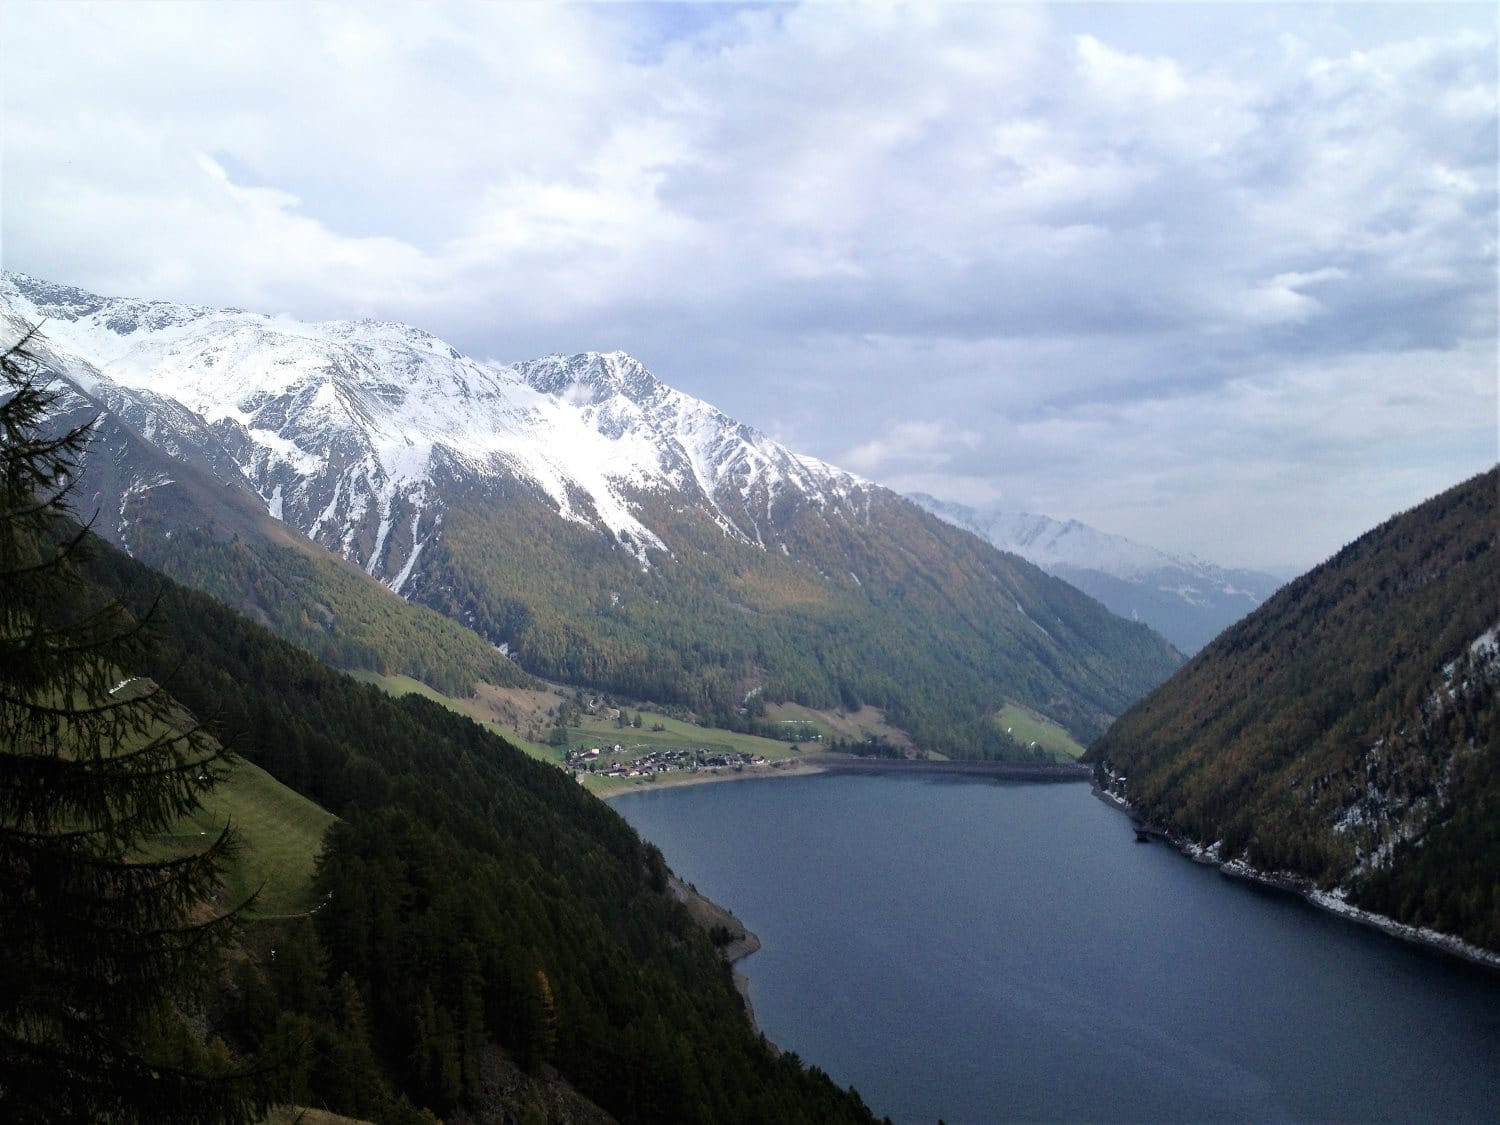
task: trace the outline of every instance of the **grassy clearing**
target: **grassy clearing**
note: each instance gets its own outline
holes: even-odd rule
[[[825,744],[834,738],[852,742],[861,742],[872,736],[883,739],[894,746],[905,748],[913,745],[909,736],[903,731],[886,723],[883,711],[868,705],[855,712],[839,710],[814,710],[794,703],[768,705],[766,713],[768,719],[778,722],[810,723],[823,737]]]
[[[1014,703],[1008,703],[995,715],[995,722],[1023,747],[1034,743],[1059,761],[1074,761],[1084,753],[1085,748],[1077,742],[1062,728],[1045,717]]]
[[[336,818],[311,801],[288,788],[260,768],[242,759],[236,761],[227,779],[216,787],[197,814],[187,819],[173,834],[154,839],[147,852],[156,855],[186,854],[217,834],[228,820],[234,826],[240,845],[226,878],[226,902],[236,903],[258,888],[260,893],[250,918],[299,913],[313,907],[311,884],[314,866],[322,846],[323,834]]]
[[[455,712],[476,720],[531,756],[559,766],[564,763],[567,750],[597,747],[607,752],[598,759],[600,769],[614,759],[625,762],[660,751],[698,749],[708,754],[745,753],[775,762],[800,755],[787,742],[713,728],[702,727],[641,708],[642,727],[622,727],[606,713],[584,714],[580,722],[568,726],[569,742],[563,747],[527,740],[518,729],[548,729],[547,713],[565,697],[556,690],[496,689],[483,684],[474,699],[451,698],[412,678],[364,672],[352,675],[395,695],[415,693],[433,700]],[[585,774],[583,780],[588,790],[602,795],[643,784],[671,784],[675,774],[663,775],[660,780],[612,778]],[[817,718],[818,714],[799,707],[791,718],[812,722],[827,739],[840,729]],[[808,743],[802,750],[818,749],[820,743]],[[617,743],[622,748],[618,754],[610,751]],[[626,709],[632,717],[638,709]]]
[[[636,757],[658,750],[700,748],[707,751],[740,752],[760,755],[772,760],[792,756],[790,743],[713,728],[702,727],[648,711],[642,711],[643,724],[641,728],[621,728],[611,721],[589,717],[578,726],[569,728],[572,745],[622,745],[623,752],[619,757]]]

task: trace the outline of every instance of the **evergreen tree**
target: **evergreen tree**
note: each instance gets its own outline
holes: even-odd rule
[[[223,753],[155,683],[132,677],[145,643],[142,624],[81,580],[75,567],[88,535],[66,523],[68,487],[84,451],[88,426],[47,437],[43,429],[57,399],[26,349],[30,335],[0,356],[0,1118],[9,1121],[247,1121],[257,1117],[255,1084],[230,1069],[220,1044],[205,1050],[188,1033],[180,1013],[199,987],[216,981],[217,954],[232,935],[235,912],[212,906],[231,843],[227,828],[204,848],[179,858],[153,859],[141,846],[195,808],[226,767]]]

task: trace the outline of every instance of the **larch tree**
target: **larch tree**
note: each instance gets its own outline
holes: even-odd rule
[[[226,769],[224,751],[156,684],[130,675],[146,642],[144,627],[119,604],[98,596],[77,570],[89,536],[69,520],[69,489],[85,449],[89,426],[49,434],[58,397],[31,351],[37,339],[32,334],[0,355],[0,1119],[8,1121],[251,1121],[259,1115],[261,1085],[236,1069],[220,1046],[205,1048],[188,1032],[181,1013],[218,975],[219,956],[234,934],[237,911],[215,904],[232,843],[228,828],[186,855],[164,858],[144,846],[193,811]]]

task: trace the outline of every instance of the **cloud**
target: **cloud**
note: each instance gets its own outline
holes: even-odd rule
[[[1279,554],[1311,561],[1329,546],[1307,498],[1330,493],[1325,518],[1375,521],[1494,458],[1496,59],[1493,23],[1468,10],[1203,6],[1143,15],[1125,6],[875,5],[659,8],[549,5],[37,4],[13,0],[0,9],[8,51],[0,94],[5,123],[0,249],[5,265],[96,289],[327,317],[372,315],[415,322],[476,355],[509,360],[551,350],[626,347],[672,383],[860,472],[944,495],[1032,498],[1052,515],[1092,515],[1109,528],[1241,562],[1256,547],[1215,514],[1252,489],[1274,528],[1276,505],[1313,514]],[[1450,390],[1390,430],[1391,404],[1422,379]],[[1360,456],[1343,418],[1382,426],[1379,452]],[[1360,503],[1332,498],[1340,481]]]
[[[841,463],[858,472],[879,470],[884,473],[895,467],[918,467],[929,472],[952,462],[956,450],[977,448],[981,441],[980,434],[970,430],[954,430],[949,423],[938,421],[901,421],[890,424],[882,436],[853,446],[842,455]]]

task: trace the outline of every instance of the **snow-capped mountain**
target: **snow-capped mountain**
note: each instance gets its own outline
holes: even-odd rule
[[[810,458],[797,456],[698,399],[666,387],[626,353],[551,356],[515,366],[477,363],[429,334],[405,325],[378,321],[307,323],[229,309],[210,309],[157,301],[106,298],[14,273],[0,278],[0,301],[15,325],[43,323],[50,357],[63,374],[171,453],[197,452],[221,477],[242,479],[264,500],[269,512],[401,591],[442,520],[444,500],[434,481],[524,480],[545,495],[561,517],[605,530],[648,566],[650,549],[668,548],[633,512],[634,498],[649,492],[681,493],[702,504],[726,533],[765,546],[764,515],[784,488],[817,502],[846,495],[858,479]]]
[[[974,508],[918,493],[909,498],[943,520],[971,531],[1005,552],[1014,553],[1085,591],[1118,614],[1150,624],[1186,653],[1196,652],[1223,629],[1258,606],[1283,583],[1272,575],[1242,569],[1228,570],[1191,556],[1174,555],[1072,520],[1062,521],[1041,515]]]
[[[558,355],[511,365],[476,361],[422,330],[383,321],[308,323],[237,310],[104,297],[18,274],[0,274],[0,312],[13,338],[40,322],[34,353],[102,422],[82,476],[101,534],[224,597],[226,567],[257,591],[248,602],[304,638],[323,628],[331,608],[311,582],[286,581],[274,547],[315,542],[407,598],[456,620],[535,674],[665,703],[733,723],[770,700],[855,710],[871,702],[924,745],[950,753],[1015,752],[988,717],[1007,699],[1052,715],[1087,740],[1177,663],[1166,644],[1037,569],[937,520],[888,490],[782,446],[697,399],[664,385],[626,353]],[[362,659],[332,634],[328,646],[351,662]],[[371,621],[372,645],[391,631]]]

